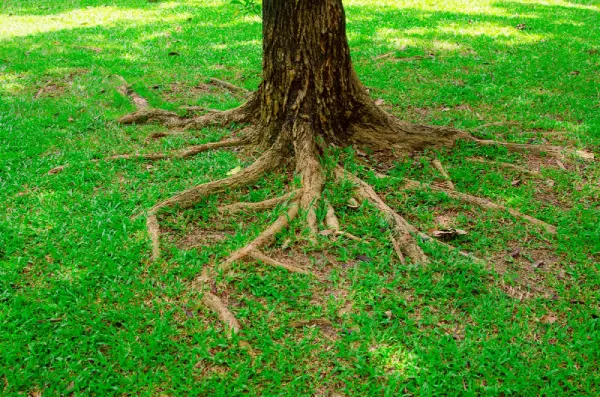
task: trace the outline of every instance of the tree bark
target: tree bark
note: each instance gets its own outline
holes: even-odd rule
[[[348,142],[350,123],[363,104],[366,92],[359,82],[353,69],[346,34],[345,15],[341,0],[299,0],[295,1],[281,0],[263,0],[263,81],[257,94],[261,104],[260,123],[268,127],[263,144],[272,144],[280,133],[291,130],[291,126],[299,120],[308,122],[313,132],[332,142]]]
[[[271,147],[279,137],[295,146],[302,139],[306,141],[318,136],[326,143],[344,146],[354,144],[375,149],[389,149],[393,147],[407,151],[420,150],[426,147],[452,146],[457,137],[466,137],[452,128],[420,126],[400,121],[386,113],[374,103],[365,87],[361,84],[353,67],[346,32],[346,20],[342,0],[263,0],[263,81],[254,97],[249,103],[260,115],[259,123],[262,127],[258,140],[263,147]],[[301,128],[294,128],[299,123],[305,123]]]

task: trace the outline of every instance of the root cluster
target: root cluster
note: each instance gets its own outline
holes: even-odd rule
[[[199,129],[203,127],[250,123],[251,127],[244,129],[239,137],[202,145],[191,146],[185,149],[166,154],[160,153],[110,156],[106,160],[136,159],[147,160],[160,160],[170,158],[188,158],[209,150],[247,146],[258,148],[263,153],[254,163],[232,176],[192,187],[155,205],[148,211],[147,226],[152,246],[152,256],[155,261],[161,257],[159,212],[168,207],[189,208],[200,203],[208,196],[249,185],[257,181],[266,173],[291,162],[301,182],[301,186],[280,196],[263,201],[250,203],[242,202],[219,206],[218,211],[223,214],[232,214],[244,211],[262,211],[284,206],[286,211],[248,244],[233,252],[214,267],[206,266],[202,274],[194,279],[192,286],[202,294],[203,303],[209,308],[234,332],[241,331],[241,325],[219,296],[209,289],[216,277],[228,272],[236,262],[251,262],[276,267],[318,279],[317,275],[297,264],[275,260],[264,251],[275,242],[275,236],[287,227],[298,217],[305,226],[303,233],[313,242],[322,232],[316,210],[322,205],[325,209],[325,225],[332,234],[353,239],[361,239],[343,231],[333,206],[322,199],[323,187],[327,178],[320,156],[324,153],[324,145],[328,144],[321,131],[317,131],[309,119],[297,114],[288,121],[277,124],[278,132],[273,132],[273,126],[257,122],[255,97],[251,97],[247,103],[239,108],[222,112],[212,111],[200,116],[189,118],[180,116],[175,113],[140,105],[134,113],[122,117],[119,121],[124,124],[157,122],[173,130]],[[390,226],[389,240],[401,263],[410,262],[423,265],[428,264],[428,258],[421,247],[423,239],[447,246],[421,232],[387,204],[371,185],[338,165],[332,172],[336,179],[353,183],[356,198],[368,202],[381,213]],[[479,140],[463,132],[424,126],[414,126],[398,121],[390,121],[387,142],[413,142],[420,147],[426,147],[429,139],[430,147],[439,147],[441,141],[446,146],[458,139],[467,139],[482,145],[501,145],[512,151],[523,151],[560,157],[569,152],[560,147],[527,145]],[[508,212],[515,217],[540,227],[548,233],[556,233],[556,227],[538,219],[489,200],[456,191],[449,174],[437,159],[433,164],[444,178],[444,188],[409,180],[402,181],[406,189],[427,189],[443,192],[453,198],[482,208]],[[368,143],[369,131],[360,126],[350,126],[348,131],[355,131],[347,143]],[[371,133],[377,141],[374,146],[380,146],[384,135],[380,129]],[[146,104],[129,89],[125,92],[138,104]],[[519,170],[538,178],[539,173],[524,169]],[[472,260],[481,260],[463,252],[458,252]],[[236,90],[222,81],[224,88]],[[510,167],[503,164],[497,164],[502,167]]]

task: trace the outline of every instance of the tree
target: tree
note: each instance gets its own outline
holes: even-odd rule
[[[418,125],[402,121],[384,111],[372,101],[353,69],[346,33],[346,23],[342,0],[263,0],[263,79],[257,91],[239,108],[221,112],[211,112],[195,118],[183,118],[174,113],[146,107],[143,101],[139,110],[120,119],[124,124],[156,122],[176,129],[198,129],[209,125],[226,126],[234,123],[247,126],[234,137],[220,142],[191,147],[174,155],[187,157],[212,149],[240,146],[252,146],[260,149],[262,154],[255,163],[238,173],[227,178],[193,187],[154,206],[149,212],[147,223],[152,243],[154,260],[160,257],[160,231],[158,219],[159,211],[167,207],[190,208],[209,195],[252,184],[266,172],[277,169],[284,164],[292,165],[302,181],[301,189],[261,203],[240,203],[222,207],[222,212],[232,212],[244,209],[269,209],[281,203],[289,203],[288,211],[249,244],[233,253],[215,268],[220,271],[227,271],[235,261],[252,258],[293,271],[307,273],[305,269],[276,261],[259,250],[273,243],[273,237],[300,213],[305,215],[306,223],[311,234],[316,235],[320,232],[315,208],[325,204],[327,215],[325,221],[329,230],[342,235],[333,207],[320,199],[326,176],[320,159],[327,154],[328,146],[368,148],[375,151],[393,150],[396,154],[418,151],[428,148],[452,147],[458,139],[473,141],[481,145],[501,145],[512,151],[526,151],[561,156],[564,150],[559,147],[544,145],[525,145],[480,140],[467,133],[452,128]],[[391,239],[400,260],[424,264],[428,260],[419,245],[419,236],[427,238],[385,203],[370,185],[338,166],[332,173],[337,178],[354,182],[357,196],[372,203],[386,217],[392,230]],[[211,308],[236,332],[240,329],[239,323],[219,298],[205,287],[216,274],[215,269],[207,270],[196,280],[196,285],[204,291],[204,303]],[[447,193],[474,205],[506,210],[553,233],[556,228],[541,221],[481,198],[459,193],[448,187]],[[144,155],[149,159],[165,158],[165,155]],[[418,188],[421,184],[411,181],[404,181]]]

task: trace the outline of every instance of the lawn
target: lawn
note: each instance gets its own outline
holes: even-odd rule
[[[362,241],[322,235],[314,245],[299,236],[299,222],[279,235],[273,252],[298,262],[322,276],[323,280],[251,263],[240,263],[213,287],[241,321],[244,331],[232,337],[215,315],[203,306],[190,281],[204,269],[251,239],[286,209],[222,217],[215,211],[220,202],[257,201],[283,193],[287,179],[274,173],[252,187],[216,196],[189,210],[168,212],[161,217],[163,258],[151,262],[144,212],[157,202],[196,184],[221,178],[252,161],[256,154],[221,150],[190,158],[160,161],[100,160],[114,154],[150,153],[219,140],[231,132],[225,129],[205,129],[186,136],[148,139],[163,126],[120,126],[115,119],[135,109],[130,99],[117,91],[122,78],[154,107],[184,112],[183,105],[227,110],[242,103],[240,94],[207,84],[211,76],[253,90],[261,80],[261,20],[224,0],[3,0],[0,8],[0,394],[7,396],[99,395],[186,396],[306,396],[495,395],[600,396],[600,165],[574,158],[537,157],[463,143],[450,150],[379,161],[376,154],[341,150],[331,154],[373,184],[392,206],[423,231],[457,228],[466,231],[449,243],[486,261],[474,261],[426,240],[421,245],[433,260],[427,267],[400,263],[387,237],[387,225],[379,213],[365,202],[350,206],[351,185],[327,185],[325,193],[338,212],[343,227]],[[356,71],[382,106],[404,120],[466,129],[479,137],[523,143],[553,143],[600,155],[600,4],[594,0],[425,0],[347,0],[348,34]],[[502,211],[481,210],[431,189],[405,190],[398,183],[405,177],[443,186],[444,180],[431,161],[441,159],[458,191],[484,197],[557,226],[556,236]],[[541,173],[537,176],[472,159],[516,164]],[[373,170],[395,177],[379,179]]]

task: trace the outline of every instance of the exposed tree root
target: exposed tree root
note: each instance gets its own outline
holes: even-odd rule
[[[127,154],[115,155],[102,159],[106,161],[127,159],[126,160],[132,159],[149,160],[153,161],[174,158],[185,159],[207,151],[225,148],[235,147],[244,145],[248,143],[245,139],[228,139],[222,141],[186,147],[185,149],[175,151],[169,154],[158,153],[142,154]]]
[[[533,224],[544,228],[548,233],[555,234],[557,233],[556,227],[538,219],[522,213],[516,210],[504,206],[486,199],[455,191],[438,187],[433,185],[423,184],[419,182],[410,180],[403,180],[404,186],[409,189],[430,189],[436,191],[445,192],[449,197],[463,201],[470,204],[476,205],[482,208],[496,210],[505,211],[516,217],[527,221]]]
[[[193,118],[181,117],[177,113],[160,109],[143,108],[121,117],[118,122],[122,124],[141,124],[156,123],[164,125],[170,128],[185,129],[183,130],[194,129],[199,129],[210,126],[227,126],[234,123],[244,123],[248,121],[251,116],[244,112],[242,108],[238,108],[224,111],[214,111]]]
[[[347,232],[340,230],[340,224],[338,219],[335,213],[335,210],[331,204],[327,202],[326,205],[326,210],[327,210],[325,219],[326,225],[328,229],[319,234],[326,235],[329,233],[333,234],[337,236],[342,236],[355,241],[362,241],[362,239]]]
[[[442,164],[438,159],[435,159],[431,162],[434,166],[440,173],[444,179],[447,187],[451,190],[455,190],[455,187],[451,180],[451,178]]]
[[[292,203],[286,214],[281,215],[278,219],[262,232],[260,235],[247,245],[231,254],[227,259],[220,263],[217,267],[217,271],[225,273],[229,271],[232,265],[237,261],[243,259],[248,256],[253,252],[261,248],[269,245],[274,241],[275,235],[285,228],[297,215],[299,210],[298,204],[296,203]]]
[[[534,178],[541,179],[545,179],[543,175],[540,172],[523,167],[515,164],[500,162],[491,161],[479,158],[466,158],[467,161],[476,162],[493,166],[510,170],[518,172],[522,174],[528,175]]]
[[[153,259],[156,260],[160,257],[160,231],[157,216],[159,210],[167,207],[178,206],[181,208],[188,208],[196,204],[203,198],[209,195],[225,191],[230,189],[247,185],[252,183],[259,179],[263,174],[278,166],[281,161],[281,153],[273,147],[260,157],[256,162],[234,175],[227,178],[216,181],[206,183],[193,187],[157,204],[149,210],[148,216],[147,225],[152,244]]]
[[[331,204],[325,203],[326,212],[325,219],[327,230],[320,232],[316,209],[321,205],[325,175],[320,157],[327,145],[362,145],[374,150],[398,150],[405,153],[431,148],[451,147],[460,139],[486,146],[493,145],[505,146],[509,151],[525,152],[562,158],[565,153],[582,156],[580,152],[549,145],[528,145],[477,139],[468,133],[450,128],[416,125],[398,120],[377,107],[360,88],[337,87],[350,93],[342,98],[353,105],[349,110],[336,109],[328,96],[321,102],[314,98],[307,99],[308,92],[318,90],[323,87],[313,87],[310,79],[294,80],[294,74],[287,71],[282,76],[281,89],[294,90],[281,95],[266,91],[273,87],[261,86],[257,94],[251,96],[247,103],[235,109],[224,111],[212,111],[196,117],[181,117],[173,112],[150,108],[135,98],[134,93],[127,91],[138,110],[118,120],[124,124],[157,122],[176,130],[198,129],[208,126],[227,126],[234,123],[249,123],[253,125],[245,136],[208,144],[193,146],[169,154],[119,155],[110,157],[105,160],[140,158],[150,160],[173,158],[187,158],[208,150],[243,145],[252,145],[260,149],[268,148],[254,163],[236,174],[224,179],[195,186],[155,205],[148,212],[147,226],[152,246],[152,256],[156,261],[160,256],[160,227],[157,214],[166,207],[190,208],[209,195],[248,185],[258,180],[265,173],[278,167],[289,157],[293,159],[296,173],[300,176],[302,188],[278,197],[255,203],[237,203],[220,206],[218,212],[232,214],[244,211],[258,211],[270,209],[282,204],[289,204],[287,210],[248,244],[232,253],[216,266],[204,269],[202,275],[194,280],[193,285],[203,293],[203,301],[235,334],[241,330],[240,324],[211,286],[218,275],[227,273],[235,262],[249,259],[296,273],[320,277],[308,269],[270,257],[261,250],[273,244],[276,235],[289,225],[299,214],[306,215],[305,221],[312,240],[319,234],[341,236],[360,241],[361,239],[341,230],[340,223]],[[350,180],[355,186],[355,195],[369,202],[384,215],[390,226],[390,242],[401,263],[427,264],[429,260],[419,245],[419,240],[432,241],[453,250],[457,249],[419,231],[385,202],[368,183],[336,166],[334,173],[337,180]],[[406,189],[428,189],[445,192],[450,197],[487,209],[502,210],[543,228],[550,233],[556,233],[556,227],[540,220],[488,200],[456,191],[448,172],[437,158],[432,164],[444,178],[446,188],[422,184],[415,181],[403,180]],[[212,78],[210,82],[236,93],[247,95],[246,89]],[[539,173],[516,166],[496,165],[538,177]],[[468,253],[458,250],[459,254],[475,262],[488,263]],[[165,132],[162,137],[178,132]],[[354,76],[347,77],[351,83]]]
[[[222,206],[218,207],[218,211],[221,213],[226,213],[233,214],[244,211],[262,211],[275,208],[277,206],[297,197],[302,190],[295,190],[282,196],[266,200],[259,202],[240,202]]]
[[[238,321],[234,315],[222,301],[219,297],[211,292],[205,290],[203,293],[204,294],[202,300],[205,305],[211,310],[216,313],[220,320],[234,333],[238,333],[241,329],[241,327]]]
[[[336,232],[340,230],[340,226],[339,221],[335,213],[335,210],[332,205],[328,202],[326,204],[327,211],[326,214],[326,224],[329,230]]]
[[[482,146],[502,146],[512,152],[529,153],[539,156],[549,155],[549,156],[560,159],[564,159],[566,155],[576,157],[586,161],[594,161],[594,155],[590,153],[583,151],[569,149],[561,146],[545,145],[521,144],[506,142],[502,142],[494,140],[483,140],[471,137],[471,140]]]
[[[132,101],[138,110],[145,109],[149,107],[149,103],[146,99],[142,97],[134,91],[122,76],[114,75],[123,83],[121,86],[117,87],[117,91],[123,95],[129,97]]]
[[[250,95],[251,92],[246,89],[242,87],[237,86],[231,83],[214,78],[210,78],[210,83],[214,85],[222,87],[236,94],[238,94],[242,96],[246,96]]]
[[[428,259],[418,244],[415,237],[418,231],[401,216],[384,202],[370,185],[363,181],[359,178],[347,172],[342,167],[336,167],[335,172],[336,177],[340,180],[349,180],[356,185],[356,192],[359,197],[370,202],[379,210],[383,213],[385,217],[392,226],[393,236],[400,248],[401,252],[409,258],[415,263],[423,264],[428,263]]]
[[[248,256],[263,263],[270,266],[282,268],[290,272],[308,275],[318,278],[315,274],[308,270],[296,265],[282,262],[268,256],[256,248],[255,250],[249,252]]]
[[[296,167],[297,172],[301,175],[303,189],[299,204],[301,209],[306,211],[306,218],[308,227],[311,234],[311,239],[315,239],[319,231],[316,212],[316,208],[321,198],[324,181],[324,173],[320,162],[316,155],[317,151],[314,139],[314,131],[312,131],[307,123],[301,123],[292,131],[295,137]]]

